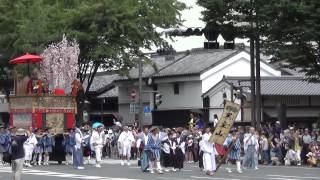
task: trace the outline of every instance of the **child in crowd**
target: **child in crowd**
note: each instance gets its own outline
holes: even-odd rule
[[[193,136],[191,135],[190,134],[187,138],[187,161],[188,163],[192,163],[193,161]]]
[[[49,165],[49,158],[50,152],[51,154],[53,150],[53,146],[55,145],[54,137],[52,133],[51,133],[49,128],[45,129],[45,131],[43,135],[43,142],[44,156],[43,165]]]
[[[307,157],[307,162],[310,166],[314,167],[312,166],[317,166],[319,159],[319,150],[318,146],[313,146],[312,148],[311,146],[311,151],[306,155]]]
[[[285,166],[296,165],[297,163],[297,156],[296,152],[291,148],[293,147],[289,147],[289,149],[287,151],[286,155],[284,159],[285,162]]]
[[[64,138],[63,143],[65,151],[66,165],[72,164],[73,160],[73,156],[72,152],[73,154],[73,149],[76,143],[75,140],[74,130],[72,129],[70,129],[64,133]]]
[[[44,150],[44,144],[43,133],[42,129],[37,129],[36,132],[36,136],[37,142],[36,146],[34,150],[34,155],[33,159],[34,165],[40,165],[38,166],[42,165],[42,158]]]

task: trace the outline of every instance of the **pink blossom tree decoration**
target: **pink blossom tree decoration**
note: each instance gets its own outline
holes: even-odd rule
[[[79,70],[78,63],[78,59],[80,52],[79,44],[74,40],[68,41],[65,35],[63,35],[62,41],[57,43],[53,43],[46,48],[41,55],[44,59],[40,64],[40,74],[41,78],[46,80],[49,84],[49,88],[52,89],[60,88],[65,90],[67,92],[71,92],[71,83],[77,78],[78,68]]]

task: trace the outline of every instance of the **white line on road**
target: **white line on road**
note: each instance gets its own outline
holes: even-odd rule
[[[157,179],[161,179],[170,180],[188,180],[190,179],[184,178],[171,178],[161,177],[157,177]]]
[[[29,169],[23,169],[22,172],[24,174],[40,176],[60,177],[75,179],[79,179],[94,180],[140,180],[138,179],[120,178],[107,177],[97,176],[84,175],[70,174],[63,173],[57,172],[48,171]],[[12,172],[10,167],[2,167],[4,168],[0,168],[0,172],[12,173],[10,172]]]
[[[232,177],[244,178],[251,179],[256,179],[254,180],[259,179],[262,177],[255,176],[251,176],[237,175],[228,175]]]
[[[140,169],[142,167],[136,166],[132,166],[128,168],[135,169]]]
[[[222,178],[208,177],[194,176],[190,176],[191,178],[200,179],[205,179],[220,180],[239,180],[241,179],[236,179]]]
[[[320,180],[320,177],[308,177],[294,176],[280,175],[268,175],[266,176],[273,177],[277,177],[288,178],[292,178],[307,179],[311,179],[316,180],[314,179]]]
[[[299,179],[295,179],[281,178],[268,178],[271,180],[301,180]]]
[[[274,166],[266,165],[262,165],[258,167],[267,168],[279,168],[294,169],[298,169],[313,170],[318,170],[318,168],[310,167],[296,166]]]

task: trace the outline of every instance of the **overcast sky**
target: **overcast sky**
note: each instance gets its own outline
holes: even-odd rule
[[[200,20],[202,17],[201,12],[203,8],[197,5],[196,2],[198,0],[180,0],[180,1],[185,3],[191,9],[187,9],[182,12],[182,18],[185,22],[182,24],[186,27],[199,27],[203,28],[205,27],[205,23],[201,20]],[[175,37],[175,42],[168,40],[172,46],[173,46],[176,51],[182,51],[189,50],[195,48],[202,48],[203,44],[206,40],[204,36],[192,36],[188,37]],[[219,35],[218,42],[221,44],[225,43],[224,42],[223,38]],[[243,42],[245,41],[236,39],[236,43]]]

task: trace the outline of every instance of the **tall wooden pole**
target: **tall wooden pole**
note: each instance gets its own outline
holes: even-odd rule
[[[253,0],[250,0],[251,6],[252,7],[251,9],[250,16],[251,14],[250,31],[251,29],[250,36],[250,71],[251,77],[250,75],[251,89],[251,124],[254,128],[256,124],[256,98],[255,89],[256,91],[255,82],[255,63],[254,59],[255,57],[254,53],[255,49],[254,44],[254,40],[253,21]]]
[[[255,17],[256,23],[256,33],[255,37],[256,51],[256,129],[260,130],[261,124],[261,99],[262,101],[261,94],[261,83],[260,64],[260,37],[259,26],[258,12],[258,8],[259,7],[255,6],[256,12],[256,19]]]
[[[142,90],[142,70],[143,72],[142,67],[143,67],[142,64],[142,59],[143,57],[142,52],[139,52],[139,58],[138,56],[139,60],[139,127],[142,131],[143,125],[143,107]]]

